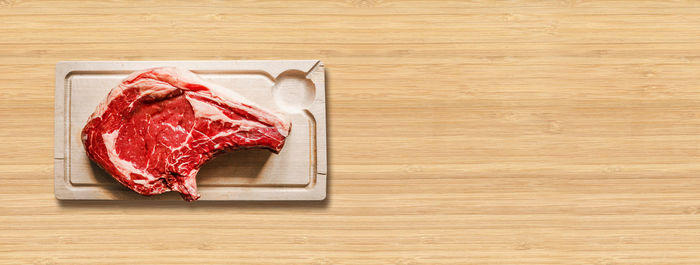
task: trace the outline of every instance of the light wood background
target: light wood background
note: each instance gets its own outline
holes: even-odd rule
[[[42,1],[0,0],[0,264],[215,264],[608,264],[700,264],[700,2],[688,1],[286,1],[202,2]],[[247,202],[225,203],[145,202],[58,202],[53,196],[53,110],[54,65],[59,60],[182,60],[187,59],[322,59],[327,67],[329,134],[329,196],[326,202]]]

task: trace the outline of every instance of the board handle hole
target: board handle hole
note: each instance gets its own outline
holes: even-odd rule
[[[283,111],[291,113],[298,113],[302,112],[312,104],[315,97],[316,88],[314,84],[310,79],[306,78],[306,73],[298,70],[289,70],[278,75],[272,88],[272,94],[275,102]]]

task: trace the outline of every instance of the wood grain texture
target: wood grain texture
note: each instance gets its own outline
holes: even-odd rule
[[[325,1],[207,1],[199,4],[185,1],[40,1],[0,0],[0,238],[0,264],[184,264],[188,263],[283,264],[700,264],[700,77],[700,4],[692,1]],[[53,83],[55,62],[63,60],[188,60],[289,59],[321,59],[327,68],[329,163],[329,196],[325,202],[220,203],[144,202],[58,202],[53,196]]]

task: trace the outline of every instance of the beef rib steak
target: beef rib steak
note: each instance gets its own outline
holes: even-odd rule
[[[276,153],[280,152],[291,129],[291,123],[284,115],[270,111],[256,105],[234,91],[204,80],[190,71],[169,67],[149,69],[132,73],[110,92],[89,118],[82,131],[81,138],[88,157],[104,169],[123,185],[142,195],[154,195],[177,190],[186,201],[193,201],[200,197],[197,191],[196,174],[205,162],[222,152],[248,148],[264,148]]]

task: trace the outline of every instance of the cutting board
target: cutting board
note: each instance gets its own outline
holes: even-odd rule
[[[62,200],[83,200],[162,199],[181,200],[176,192],[153,196],[141,196],[118,183],[107,173],[88,158],[80,140],[80,133],[88,118],[109,91],[131,72],[153,67],[172,66],[190,70],[205,79],[231,89],[264,107],[285,113],[292,121],[292,130],[282,151],[277,155],[265,150],[241,150],[220,155],[204,165],[197,176],[198,189],[201,195],[200,200],[324,200],[326,193],[326,117],[324,67],[319,60],[286,60],[280,61],[88,61],[59,62],[56,67],[55,140],[55,197]]]

